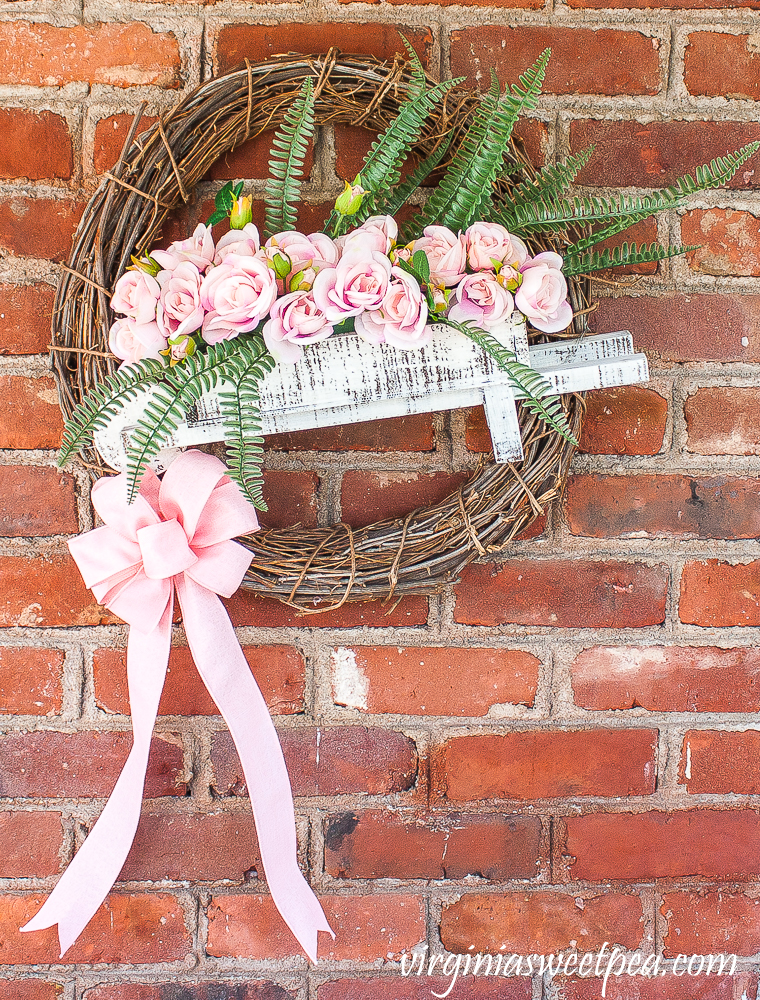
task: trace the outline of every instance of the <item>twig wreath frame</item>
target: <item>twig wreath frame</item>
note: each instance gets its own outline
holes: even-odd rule
[[[316,124],[345,123],[381,131],[397,113],[411,81],[411,66],[401,56],[388,63],[369,57],[343,56],[332,48],[325,56],[279,56],[208,81],[180,101],[172,111],[134,139],[142,110],[135,117],[120,157],[87,205],[67,264],[62,267],[53,316],[52,362],[66,418],[89,391],[117,368],[117,360],[108,352],[107,333],[114,318],[109,303],[112,288],[134,255],[149,249],[170,211],[189,200],[195,186],[218,158],[259,133],[278,127],[307,76],[314,78]],[[472,560],[498,551],[535,520],[563,490],[575,447],[520,407],[524,460],[517,464],[483,463],[467,483],[438,504],[413,510],[404,518],[383,520],[356,530],[345,524],[313,528],[264,529],[241,539],[255,557],[242,586],[310,614],[335,609],[350,601],[430,594],[440,591]],[[451,131],[456,137],[477,106],[478,94],[458,88],[448,94],[432,116],[414,152],[431,153]],[[575,320],[565,336],[583,335],[590,306],[588,278],[568,279]],[[512,185],[535,175],[519,139],[513,139],[507,156],[517,167],[508,179]],[[562,400],[570,427],[577,439],[583,410],[583,399],[575,394]],[[102,466],[95,451],[81,453],[94,476],[111,471]]]

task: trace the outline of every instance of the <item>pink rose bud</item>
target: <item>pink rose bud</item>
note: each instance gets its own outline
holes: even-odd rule
[[[356,332],[368,342],[375,344],[384,342],[401,349],[417,349],[429,343],[432,337],[432,329],[427,326],[428,308],[421,289],[414,278],[401,268],[392,267],[391,280],[379,308],[367,311],[356,317],[355,324]]]
[[[463,234],[457,235],[445,226],[432,225],[425,228],[423,237],[415,241],[412,252],[424,251],[430,266],[430,279],[431,283],[448,287],[456,286],[465,277],[467,261],[466,240]]]
[[[111,301],[111,305],[114,311],[131,317],[136,323],[141,325],[153,322],[156,317],[156,310],[161,291],[160,286],[156,278],[142,270],[129,270],[120,277],[116,284]]]
[[[144,324],[137,324],[131,317],[114,322],[109,332],[109,348],[114,355],[123,360],[128,365],[147,358],[159,359],[161,350],[166,348],[167,342],[155,322]]]
[[[522,282],[515,294],[515,305],[531,322],[536,329],[546,333],[560,332],[568,327],[573,317],[573,310],[567,299],[567,283],[561,272],[563,261],[561,256],[552,252],[544,252],[527,261],[522,268]]]
[[[502,286],[493,273],[480,272],[466,276],[452,294],[452,304],[447,315],[456,322],[471,322],[483,329],[488,330],[505,322],[514,311],[514,301],[511,293]]]
[[[501,224],[478,222],[470,226],[465,233],[467,245],[467,257],[470,267],[477,271],[493,271],[495,264],[509,265],[518,269],[524,264],[528,257],[527,246],[517,237],[511,235]]]
[[[278,298],[272,308],[269,320],[265,323],[262,331],[267,348],[276,360],[281,363],[296,363],[303,355],[303,345],[314,343],[327,339],[333,332],[333,328],[308,292],[293,292]]]
[[[253,331],[268,314],[277,296],[276,277],[260,257],[240,256],[229,254],[223,263],[211,270],[204,279],[201,288],[201,303],[206,312],[202,329],[205,342],[213,344],[236,337],[241,333]]]

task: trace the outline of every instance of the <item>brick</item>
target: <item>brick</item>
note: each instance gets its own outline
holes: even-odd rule
[[[266,436],[266,450],[285,451],[318,451],[341,452],[350,451],[387,453],[392,452],[427,452],[434,449],[435,441],[431,414],[414,414],[408,416],[385,420],[370,421]]]
[[[743,880],[760,871],[760,859],[755,848],[760,831],[760,817],[753,811],[721,811],[708,809],[672,812],[649,812],[641,814],[592,814],[565,818],[567,833],[565,854],[569,857],[569,877],[573,880],[606,881],[649,881],[653,879],[678,877],[703,878],[729,877]]]
[[[252,813],[228,813],[209,812],[202,814],[142,814],[134,842],[119,877],[121,881],[153,881],[168,880],[189,882],[227,880],[239,883],[250,877],[264,877],[254,821]]]
[[[29,466],[2,466],[0,470],[0,537],[43,536],[78,533],[78,522],[75,483],[72,477],[53,468]]]
[[[760,455],[760,426],[757,420],[757,413],[760,406],[760,389],[736,387],[707,387],[700,389],[686,400],[684,409],[688,435],[688,451],[700,454],[717,454]]]
[[[0,1000],[62,1000],[64,986],[60,983],[46,982],[39,979],[28,979],[26,980],[7,980],[0,983]]]
[[[760,361],[760,296],[746,295],[675,295],[658,298],[649,296],[629,296],[600,299],[598,310],[591,316],[590,323],[595,332],[626,329],[632,331],[637,350],[646,350],[655,361]]]
[[[760,139],[760,125],[753,122],[711,121],[688,121],[642,122],[618,120],[602,121],[579,119],[571,122],[570,129],[571,152],[576,153],[592,144],[597,145],[594,155],[588,166],[578,175],[577,184],[622,187],[660,187],[673,184],[681,175],[694,172],[696,167],[740,148],[754,139]],[[760,187],[759,158],[756,154],[741,167],[728,186],[732,188]],[[625,5],[629,7],[638,5],[625,0]],[[612,6],[609,0],[603,0],[603,6]]]
[[[597,30],[531,26],[510,27],[491,25],[467,27],[451,33],[451,69],[453,77],[463,75],[471,85],[487,86],[491,67],[495,69],[502,83],[514,83],[548,46],[552,51],[543,89],[545,93],[562,94],[574,93],[607,95],[630,94],[658,94],[662,86],[659,63],[659,41],[634,31],[620,31],[603,28]]]
[[[362,646],[334,650],[332,655],[333,695],[336,704],[349,704],[372,713],[401,713],[406,715],[445,716],[486,716],[492,706],[507,703],[532,705],[536,693],[540,660],[531,654],[520,650],[465,648]],[[353,697],[348,699],[342,693],[346,667],[350,667],[350,675],[346,678],[352,689],[355,670],[366,687],[366,705],[358,705]]]
[[[37,354],[46,352],[51,339],[50,328],[55,291],[51,286],[39,283],[31,285],[18,285],[0,284],[0,354]]]
[[[151,85],[167,88],[177,88],[181,84],[179,45],[173,33],[153,33],[148,26],[139,22],[122,24],[114,23],[81,25],[73,27],[57,27],[43,23],[30,23],[17,20],[0,24],[0,84],[57,87],[76,81],[114,86],[122,88]]]
[[[634,537],[754,538],[760,535],[760,480],[722,476],[706,478],[677,475],[648,476],[644,475],[621,476],[590,475],[569,477],[564,500],[564,509],[571,534],[602,538],[619,536]]]
[[[319,936],[319,959],[375,962],[379,956],[393,960],[425,939],[424,901],[418,895],[373,895],[363,897],[320,896],[320,900],[327,918],[336,936],[335,942],[326,933]],[[245,895],[214,896],[209,909],[208,954],[214,957],[265,959],[269,960],[302,955],[300,947],[277,912],[270,897]]]
[[[679,771],[679,783],[686,785],[688,792],[692,794],[756,794],[760,789],[760,732],[753,730],[737,731],[704,731],[690,730],[684,734],[683,751]]]
[[[120,621],[97,604],[90,591],[86,590],[78,570],[70,556],[66,553],[58,556],[28,558],[13,556],[0,557],[0,590],[4,596],[0,603],[0,626],[51,627],[82,625],[110,624]]]
[[[54,812],[18,812],[2,811],[0,815],[0,878],[43,878],[57,873],[60,869],[60,854],[62,847],[62,837],[61,814]]]
[[[664,622],[668,572],[667,567],[611,561],[554,560],[548,561],[512,560],[502,564],[471,564],[462,571],[461,580],[454,588],[456,594],[455,621],[462,624],[491,626],[508,623],[540,626],[637,628]],[[583,601],[578,601],[578,594],[583,594]]]
[[[571,666],[572,683],[576,705],[587,710],[618,710],[641,708],[656,712],[744,712],[760,710],[760,652],[753,647],[726,649],[715,647],[615,647],[595,646],[581,652]]]
[[[536,876],[539,859],[541,828],[538,818],[497,815],[470,816],[440,813],[406,815],[373,810],[359,813],[348,812],[330,816],[325,822],[325,869],[332,877],[358,879],[392,878],[397,879],[464,879],[474,875],[497,882],[512,878],[530,878]]]
[[[595,454],[655,455],[662,449],[667,423],[668,404],[666,399],[656,391],[639,386],[626,386],[617,388],[595,391],[586,395],[586,406],[580,439],[580,451]]]
[[[242,983],[228,983],[217,980],[208,983],[180,982],[175,978],[168,983],[154,985],[131,983],[98,986],[87,991],[86,1000],[294,1000],[295,994],[270,981],[257,981]]]
[[[452,801],[473,801],[490,798],[529,799],[575,796],[607,796],[651,794],[655,788],[657,731],[641,729],[616,730],[591,729],[587,730],[554,732],[532,731],[502,735],[465,736],[452,739],[443,747],[437,767],[440,793]]]
[[[755,891],[749,890],[746,894],[734,893],[722,889],[716,892],[672,892],[663,895],[660,911],[667,920],[667,932],[663,945],[663,956],[674,957],[681,954],[729,953],[739,955],[753,955],[760,950],[760,900]]]
[[[261,179],[269,177],[269,163],[273,134],[270,129],[242,143],[235,148],[221,155],[207,172],[205,179],[212,180]],[[303,178],[308,181],[313,165],[313,144],[309,142],[304,159],[303,170]]]
[[[29,733],[8,734],[0,739],[0,794],[4,797],[68,797],[101,798],[109,796],[125,762],[132,744],[132,733],[83,732],[71,733],[36,731]],[[188,790],[184,779],[183,748],[165,738],[153,737],[152,744],[144,797],[184,796]]]
[[[0,648],[0,715],[24,715],[41,716],[58,714],[62,706],[62,684],[61,680],[65,653],[57,649],[13,648]]]
[[[389,794],[412,789],[416,777],[417,755],[414,742],[403,734],[388,730],[358,727],[301,728],[278,731],[294,795]],[[230,734],[219,731],[212,739],[211,759],[214,770],[214,792],[220,795],[248,795],[244,777]]]
[[[687,89],[692,95],[755,100],[760,99],[760,61],[756,34],[731,34],[714,31],[695,31],[690,34],[684,57],[684,81]]]
[[[687,562],[683,571],[680,590],[679,617],[682,622],[707,627],[732,626],[752,626],[760,624],[760,562],[732,565],[715,560]]]
[[[31,378],[20,376],[0,376],[0,393],[4,402],[0,424],[0,447],[12,449],[57,448],[60,443],[63,425],[55,382],[51,377]]]
[[[243,651],[265,699],[272,715],[296,714],[304,710],[305,664],[301,655],[294,647],[285,645],[253,646],[245,645]],[[219,711],[205,687],[196,668],[189,649],[185,647],[172,647],[166,683],[159,707],[159,715],[219,715]],[[130,714],[126,676],[126,650],[110,649],[95,650],[93,661],[96,700],[100,708],[113,713]]]
[[[682,964],[679,968],[680,975],[667,974],[665,968],[655,977],[621,975],[617,980],[614,975],[606,981],[606,997],[610,1000],[741,1000],[752,995],[757,988],[757,973],[738,972],[733,975],[704,975],[697,978],[682,974],[684,970]],[[599,1000],[604,984],[604,978],[592,978],[581,980],[574,978],[554,980],[564,1000]],[[600,968],[603,974],[610,953]]]
[[[44,895],[0,896],[0,965],[29,964],[63,964],[67,965],[105,963],[141,964],[180,961],[192,953],[192,942],[185,926],[183,910],[176,897],[169,894],[125,894],[111,893],[86,927],[74,945],[60,958],[56,928],[22,934],[19,930],[40,908],[45,899]]]
[[[617,235],[602,241],[593,248],[596,250],[613,249],[627,243],[635,243],[640,246],[644,244],[659,243],[657,221],[654,216],[634,224]],[[623,275],[651,275],[659,272],[662,265],[655,261],[607,269],[599,273],[601,277],[616,279]]]
[[[246,58],[253,62],[262,61],[274,54],[293,52],[308,54],[326,53],[331,46],[340,47],[348,42],[347,50],[354,54],[375,56],[380,59],[391,59],[404,48],[399,37],[399,30],[406,37],[425,64],[429,64],[432,47],[432,33],[427,29],[376,23],[336,23],[312,22],[271,25],[230,24],[221,28],[217,37],[215,72],[222,73],[242,63]]]
[[[451,976],[446,977],[434,975],[417,978],[416,971],[419,966],[415,963],[415,973],[413,977],[390,977],[362,979],[339,979],[324,983],[318,987],[317,1000],[429,1000],[432,992],[443,997],[451,984]],[[469,976],[457,978],[454,994],[458,1000],[531,1000],[531,982],[528,978],[490,979]]]
[[[531,954],[547,954],[576,945],[582,952],[598,950],[605,941],[634,950],[641,944],[643,919],[641,901],[638,896],[618,893],[577,897],[554,892],[466,895],[444,909],[441,921],[441,938],[446,950],[457,953],[467,953],[473,944],[475,952]]]
[[[41,198],[29,198],[18,195],[4,198],[0,203],[0,248],[19,256],[27,256],[60,262],[68,256],[75,230],[83,211],[83,204],[76,201]]]
[[[319,614],[303,615],[279,601],[260,597],[241,588],[226,604],[233,622],[237,626],[252,625],[268,627],[291,626],[315,628],[390,627],[412,627],[426,625],[429,609],[427,598],[416,596],[404,597],[398,604],[394,603],[390,608],[377,600],[365,602],[350,602],[338,609]],[[308,607],[319,608],[319,602],[314,602]],[[321,602],[328,608],[336,602]]]
[[[98,174],[111,169],[117,163],[135,116],[128,114],[119,114],[103,118],[98,121],[95,128],[94,143],[94,169]],[[158,119],[154,116],[143,115],[138,124],[135,137],[148,129]]]
[[[260,512],[258,516],[262,526],[273,528],[284,528],[296,524],[301,524],[305,527],[314,527],[317,522],[317,493],[319,479],[316,473],[305,471],[294,472],[275,470],[264,470],[264,498],[270,509],[266,512]],[[287,497],[287,502],[282,502],[283,497]]]
[[[748,212],[714,208],[707,210],[696,210],[685,214],[681,222],[681,237],[683,245],[698,245],[698,249],[688,254],[687,259],[691,268],[698,272],[718,276],[760,276],[760,218]]]
[[[73,150],[71,137],[65,119],[61,116],[48,111],[34,111],[17,108],[2,108],[0,112],[0,129],[5,138],[0,154],[0,178],[37,180],[48,179],[70,179],[73,171]]]
[[[390,518],[405,518],[413,509],[438,503],[457,490],[471,477],[467,473],[451,474],[443,472],[425,474],[411,471],[398,472],[347,471],[343,477],[341,496],[342,520],[355,527],[363,526],[374,521]]]

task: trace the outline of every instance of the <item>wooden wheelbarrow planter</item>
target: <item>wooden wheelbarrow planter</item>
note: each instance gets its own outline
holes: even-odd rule
[[[336,336],[306,349],[302,360],[294,365],[278,365],[261,382],[262,431],[264,435],[420,413],[484,405],[496,462],[517,462],[524,458],[513,390],[507,376],[485,352],[462,334],[443,324],[435,324],[433,341],[424,348],[406,352],[386,344],[370,345],[354,334]],[[630,332],[564,340],[528,348],[525,323],[517,321],[491,332],[522,361],[543,374],[558,394],[639,383],[649,379],[646,355],[635,353]],[[154,468],[165,468],[176,449],[224,440],[217,391],[224,391],[224,383],[197,402],[159,456]],[[126,444],[152,392],[147,389],[114,416],[107,427],[95,433],[95,443],[104,461],[119,471],[126,470]]]

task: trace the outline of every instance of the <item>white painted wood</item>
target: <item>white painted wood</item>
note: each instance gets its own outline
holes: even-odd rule
[[[277,366],[261,383],[262,433],[268,434],[484,404],[497,461],[516,461],[523,457],[512,387],[509,380],[490,357],[468,339],[444,324],[435,324],[433,341],[424,348],[407,353],[386,345],[371,346],[354,335],[337,336],[306,350],[303,360],[294,366]],[[631,335],[626,332],[528,347],[524,322],[510,324],[498,332],[498,339],[546,377],[559,394],[647,380],[646,356],[634,354]],[[162,452],[157,463],[160,468],[171,460],[173,449],[224,440],[217,395],[222,386],[201,398]],[[151,396],[149,389],[125,406],[95,438],[96,447],[107,464],[118,470],[125,469],[128,438]]]

